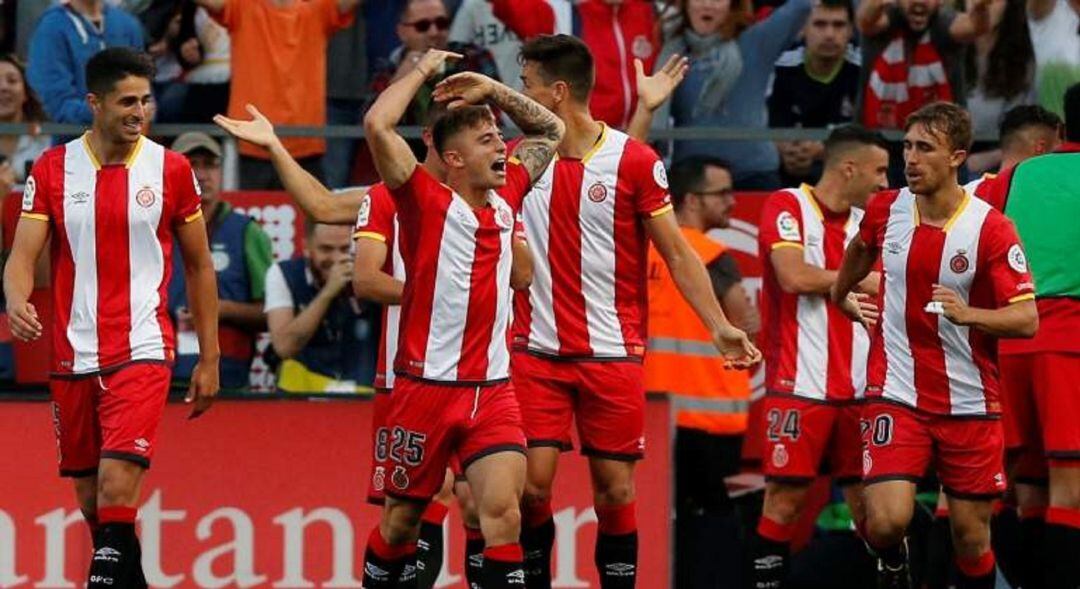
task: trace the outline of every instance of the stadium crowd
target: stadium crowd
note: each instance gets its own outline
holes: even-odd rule
[[[850,357],[869,342],[841,312],[873,325],[879,311],[869,300],[888,287],[869,258],[859,267],[843,254],[849,240],[892,254],[893,205],[866,207],[871,193],[931,179],[931,163],[915,181],[904,159],[918,141],[888,142],[875,131],[924,129],[969,157],[946,165],[981,203],[960,212],[982,211],[970,231],[995,237],[947,262],[953,273],[992,272],[974,295],[1014,304],[1034,297],[1024,255],[1002,215],[1014,169],[1023,159],[1055,151],[1080,102],[1080,8],[1068,0],[973,0],[957,7],[940,0],[792,0],[754,5],[750,0],[310,0],[68,0],[64,2],[0,2],[0,44],[12,50],[0,60],[0,122],[92,124],[86,64],[105,47],[130,47],[153,56],[151,123],[217,123],[240,139],[239,179],[243,190],[285,190],[307,215],[302,256],[275,261],[271,240],[256,220],[236,210],[222,194],[223,144],[207,134],[189,132],[164,143],[189,160],[209,232],[209,247],[217,280],[221,386],[249,390],[253,364],[267,367],[279,392],[372,394],[387,387],[385,324],[403,293],[388,249],[398,222],[379,202],[456,180],[435,155],[443,102],[461,73],[484,74],[499,122],[523,130],[526,142],[571,137],[572,125],[537,116],[509,88],[537,82],[529,62],[547,63],[542,41],[564,32],[584,40],[595,63],[595,86],[583,95],[534,97],[564,122],[573,120],[575,98],[590,120],[645,140],[652,130],[681,127],[834,128],[827,141],[676,140],[652,144],[667,165],[641,150],[642,183],[668,187],[679,232],[704,264],[711,298],[734,328],[761,342],[767,390],[810,398],[763,402],[765,416],[749,417],[750,373],[718,355],[708,362],[686,361],[686,341],[712,349],[710,333],[686,327],[710,315],[686,295],[690,279],[677,274],[669,244],[655,236],[648,256],[649,350],[642,367],[645,390],[683,398],[676,419],[677,587],[866,587],[885,577],[898,588],[915,581],[929,587],[992,588],[995,565],[1024,587],[1040,587],[1045,566],[1070,579],[1078,572],[1058,551],[1032,555],[1045,537],[1076,547],[1076,524],[1063,533],[1044,516],[1038,529],[1022,508],[1048,510],[1028,489],[1009,496],[1022,510],[997,508],[993,556],[980,501],[993,492],[947,470],[949,443],[932,438],[939,480],[887,470],[882,478],[921,479],[910,491],[918,509],[908,514],[873,512],[867,520],[860,478],[872,471],[868,454],[832,446],[846,416],[810,412],[814,402],[850,402],[860,385]],[[729,227],[735,191],[772,193],[762,211],[759,260],[766,269],[763,301],[752,305],[734,255],[706,234]],[[570,443],[553,428],[547,456],[530,451],[521,536],[525,556],[482,552],[493,561],[523,562],[532,584],[535,550],[551,563],[551,466],[548,479],[532,470]],[[629,562],[638,545],[620,490],[633,471],[598,474],[597,512],[602,518],[597,564]],[[174,378],[183,384],[197,371],[201,334],[189,305],[183,256],[175,254],[167,308],[177,337]],[[36,193],[27,180],[39,155],[64,138],[33,134],[0,137],[0,193]],[[405,524],[422,513],[396,514],[372,533],[367,560],[389,569],[404,565]],[[809,483],[827,463],[835,479],[809,548],[792,554],[796,526],[810,494]],[[807,376],[803,358],[786,358],[785,338],[801,342],[815,321],[826,325],[830,347],[815,358],[828,367],[820,378]],[[270,125],[365,125],[369,141],[275,136]],[[728,493],[749,455],[766,465],[766,500],[741,501]],[[502,165],[510,183],[540,184],[554,147],[546,160]],[[875,444],[915,413],[894,410],[870,425]],[[384,138],[396,124],[428,128],[424,140],[396,143]],[[951,318],[967,307],[934,290],[935,313]],[[972,320],[994,334],[1030,337],[1020,317],[1006,327]],[[525,290],[536,269],[519,267],[516,249],[508,284]],[[973,335],[968,351],[976,379],[983,378],[982,340]],[[0,378],[12,379],[12,347],[0,342]],[[765,442],[743,440],[752,418],[766,424]],[[797,444],[802,426],[827,432],[809,448]],[[420,180],[394,167],[414,156]],[[640,214],[665,213],[666,202],[642,203]],[[821,245],[819,267],[803,262],[803,253]],[[579,444],[609,443],[584,427]],[[631,587],[608,570],[604,587]],[[626,446],[613,455],[638,459],[642,450]],[[452,61],[431,61],[439,50],[461,55]],[[703,474],[685,467],[703,460],[714,466]],[[383,181],[383,192],[349,189]],[[994,437],[973,425],[962,435]],[[972,135],[1001,137],[969,146]],[[591,376],[617,387],[617,375]],[[1027,482],[1048,476],[1033,466]],[[833,333],[838,316],[846,335]]]

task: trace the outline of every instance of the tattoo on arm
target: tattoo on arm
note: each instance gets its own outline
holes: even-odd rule
[[[528,170],[530,178],[534,180],[543,174],[552,159],[561,140],[565,127],[555,114],[529,98],[507,87],[500,85],[492,97],[492,102],[503,111],[522,129],[525,137],[516,149],[514,154]]]

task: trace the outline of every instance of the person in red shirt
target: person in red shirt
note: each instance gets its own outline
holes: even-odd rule
[[[555,533],[550,499],[560,452],[571,448],[571,430],[575,423],[582,452],[589,457],[598,523],[596,562],[604,587],[632,587],[636,579],[638,534],[635,509],[634,464],[644,456],[644,378],[641,360],[646,350],[647,255],[650,238],[681,293],[710,332],[717,355],[741,368],[754,364],[761,356],[744,332],[731,325],[717,301],[705,267],[679,228],[672,209],[665,166],[649,146],[593,118],[589,104],[597,71],[590,49],[582,40],[566,35],[541,35],[522,45],[523,92],[558,115],[568,129],[559,147],[559,157],[537,181],[522,209],[526,236],[534,255],[533,281],[528,291],[515,296],[513,378],[522,410],[529,451],[524,510],[523,544],[529,557],[526,570],[528,587],[550,587],[550,559]],[[675,72],[682,68],[677,59],[670,64]]]
[[[364,586],[371,588],[396,587],[415,547],[418,520],[426,504],[441,484],[448,460],[458,458],[476,501],[485,543],[482,581],[485,588],[496,589],[524,582],[519,506],[525,476],[524,443],[519,411],[509,379],[508,329],[510,320],[511,254],[518,210],[533,181],[548,167],[565,127],[557,118],[534,102],[485,76],[467,72],[453,76],[437,85],[434,99],[448,104],[449,112],[433,124],[432,142],[447,168],[445,185],[418,164],[409,146],[394,129],[417,91],[455,54],[430,49],[415,68],[382,93],[365,117],[365,128],[378,172],[395,200],[401,233],[400,243],[407,279],[402,297],[402,321],[394,372],[398,377],[386,425],[391,432],[389,480],[381,524],[370,535],[365,556]],[[510,159],[495,122],[487,101],[507,114],[526,134]]]
[[[146,588],[134,526],[141,482],[152,457],[170,383],[176,340],[166,308],[174,238],[179,242],[200,351],[186,401],[194,403],[193,418],[207,410],[219,388],[218,305],[216,279],[200,205],[200,191],[187,158],[141,136],[152,96],[150,83],[155,71],[148,55],[126,48],[111,48],[96,54],[87,64],[88,100],[94,119],[91,131],[40,156],[27,182],[14,244],[3,278],[12,334],[24,342],[42,336],[42,319],[27,300],[33,287],[33,267],[50,236],[53,305],[51,390],[61,476],[72,477],[81,510],[92,531],[95,552],[90,566],[88,587]]]
[[[881,319],[873,335],[867,372],[866,400],[862,414],[864,498],[866,505],[865,537],[879,557],[879,587],[910,587],[905,536],[913,511],[917,481],[933,463],[949,501],[959,589],[990,589],[996,584],[995,558],[990,543],[991,502],[1005,490],[1000,392],[996,361],[997,337],[1031,337],[1039,327],[1031,277],[1015,227],[1003,214],[965,192],[957,182],[957,172],[970,148],[972,135],[970,114],[954,104],[937,102],[908,116],[903,147],[908,189],[878,194],[870,200],[858,235],[851,240],[831,293],[834,302],[842,302],[881,257]]]

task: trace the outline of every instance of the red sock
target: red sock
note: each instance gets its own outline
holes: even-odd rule
[[[485,548],[483,554],[485,559],[489,559],[498,561],[511,563],[523,561],[524,557],[523,551],[521,545],[517,543],[506,544]]]
[[[443,524],[448,513],[448,507],[445,505],[437,501],[433,501],[429,503],[422,516],[422,520],[423,522],[440,526]]]
[[[604,506],[596,506],[595,509],[598,520],[598,532],[603,535],[620,536],[637,532],[636,514],[635,510],[636,506],[635,501],[624,505]]]
[[[535,528],[544,524],[553,518],[553,512],[550,500],[545,501],[523,503],[523,515],[525,522],[525,526],[529,528]]]
[[[376,526],[369,535],[368,544],[368,548],[381,559],[392,561],[400,560],[411,554],[415,554],[416,550],[416,543],[406,543],[399,545],[390,545],[383,537],[378,526]]]
[[[97,523],[102,526],[111,523],[134,523],[136,518],[137,510],[131,507],[115,506],[99,507],[97,511]]]
[[[785,525],[775,521],[763,515],[760,517],[757,529],[758,535],[768,540],[779,543],[790,543],[795,531],[794,524]]]
[[[1048,525],[1056,525],[1080,529],[1080,510],[1071,509],[1051,506],[1046,509],[1045,516],[1045,520]]]
[[[958,570],[965,576],[971,578],[981,578],[991,573],[994,569],[996,563],[993,551],[988,550],[976,558],[966,558],[957,556],[955,560]]]
[[[465,532],[465,536],[467,540],[483,540],[482,531],[478,528],[473,528],[468,526],[464,526]]]

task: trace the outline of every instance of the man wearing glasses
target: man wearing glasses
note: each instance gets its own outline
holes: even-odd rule
[[[378,95],[395,81],[412,71],[423,54],[430,49],[444,50],[463,55],[462,59],[446,64],[444,71],[431,77],[416,95],[400,124],[404,126],[421,126],[427,121],[427,111],[433,103],[431,96],[433,90],[438,82],[456,73],[468,71],[482,74],[496,80],[501,80],[496,63],[490,52],[474,44],[449,41],[451,19],[443,0],[409,0],[401,2],[402,8],[395,31],[403,44],[386,59],[376,65],[370,88],[368,103],[372,103]]]

